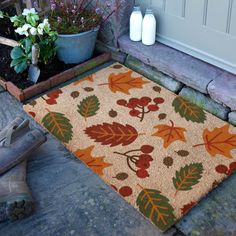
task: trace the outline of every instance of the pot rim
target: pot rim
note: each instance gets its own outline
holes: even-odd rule
[[[98,31],[100,28],[100,26],[98,26],[88,31],[80,33],[72,34],[58,34],[58,36],[63,37],[67,38],[65,37],[71,37],[81,35],[89,34],[89,33]]]

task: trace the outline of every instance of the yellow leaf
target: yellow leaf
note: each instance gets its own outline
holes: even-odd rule
[[[185,133],[186,129],[179,127],[175,127],[173,121],[169,121],[171,122],[171,126],[165,125],[158,125],[153,128],[158,128],[158,131],[151,136],[155,136],[160,137],[163,139],[164,143],[164,148],[166,148],[172,143],[179,140],[180,141],[186,142],[185,136],[184,135],[184,131]]]
[[[104,168],[111,166],[112,164],[104,162],[104,158],[106,157],[93,157],[92,154],[91,154],[94,148],[94,146],[89,146],[88,148],[82,149],[78,149],[74,154],[90,168],[97,174],[101,176],[103,175],[103,172]]]
[[[137,78],[132,77],[132,71],[130,71],[126,72],[117,74],[111,74],[108,79],[108,83],[102,84],[99,85],[108,85],[110,89],[113,93],[120,92],[130,95],[129,90],[135,88],[143,88],[143,85],[147,83],[149,83],[149,81],[145,81],[142,77],[135,77]]]
[[[236,134],[231,134],[229,133],[229,129],[230,125],[226,123],[226,125],[220,128],[215,128],[212,132],[207,129],[205,129],[203,133],[203,137],[204,143],[195,145],[193,147],[205,146],[206,149],[209,154],[213,157],[217,155],[217,154],[222,155],[228,158],[232,158],[231,151],[231,150],[236,149]]]

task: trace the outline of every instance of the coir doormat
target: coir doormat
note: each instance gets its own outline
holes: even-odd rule
[[[217,186],[221,181],[233,173],[236,168],[236,128],[206,112],[197,106],[161,87],[122,65],[116,63],[81,80],[43,96],[27,105],[24,108],[35,120],[46,128],[72,152],[107,183],[111,186],[146,217],[159,228],[164,231],[174,224],[191,208],[213,188]]]

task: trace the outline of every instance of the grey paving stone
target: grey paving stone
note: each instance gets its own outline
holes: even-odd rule
[[[141,61],[129,55],[128,56],[125,62],[125,65],[130,68],[134,70],[151,80],[174,92],[176,93],[179,92],[183,85],[182,83],[174,79],[167,75],[165,75],[157,70],[153,67],[149,66],[145,64]]]
[[[188,236],[236,236],[236,213],[235,209],[236,197],[236,190],[235,186],[236,178],[236,174],[234,174],[214,190],[210,193],[196,206],[176,225],[179,230]]]
[[[184,87],[179,94],[180,95],[186,98],[190,101],[196,104],[201,107],[207,111],[224,120],[227,120],[230,109],[216,102],[209,97],[193,89],[188,87]]]
[[[212,98],[213,99],[228,106],[229,107],[233,110],[236,111],[236,75],[226,72],[224,72],[219,75],[217,79],[209,83],[207,90]]]
[[[180,81],[188,86],[193,88],[203,93],[207,94],[207,85],[221,73],[222,73],[222,70],[209,64],[195,58],[177,50],[164,45],[160,43],[156,43],[155,45],[151,46],[146,46],[139,42],[132,42],[129,38],[127,34],[119,38],[119,45],[122,51],[142,61],[146,64],[152,66],[156,68],[160,71]]]
[[[230,112],[228,118],[229,118],[229,122],[235,126],[236,126],[236,112]]]

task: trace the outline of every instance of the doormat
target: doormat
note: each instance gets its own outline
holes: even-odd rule
[[[208,113],[189,101],[176,95],[133,71],[116,63],[110,66],[60,89],[53,91],[23,107],[36,121],[48,130],[72,152],[116,191],[128,202],[136,208],[162,231],[166,230],[174,224],[204,197],[207,193],[236,170],[236,128]]]

